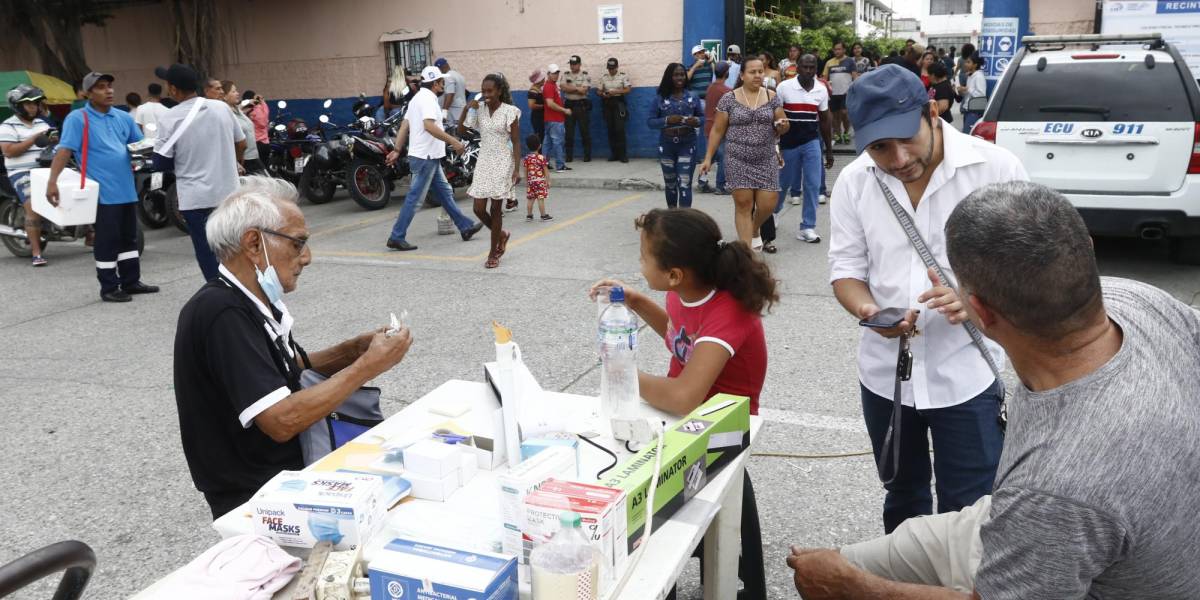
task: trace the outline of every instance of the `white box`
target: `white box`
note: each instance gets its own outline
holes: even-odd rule
[[[545,449],[505,473],[498,475],[497,479],[500,489],[501,515],[504,528],[502,542],[503,553],[517,557],[522,585],[529,583],[528,557],[530,549],[521,536],[525,526],[525,512],[524,501],[527,495],[537,490],[543,483],[552,478],[563,478],[572,477],[576,471],[575,452],[566,446],[556,446]]]
[[[388,543],[370,562],[368,569],[372,600],[419,600],[423,599],[460,600],[517,600],[518,592],[515,561],[512,557],[483,552],[475,552],[401,538],[397,538]]]
[[[310,548],[323,538],[333,541],[335,550],[351,550],[366,542],[384,520],[386,509],[380,496],[383,488],[382,478],[376,475],[333,472],[282,471],[261,488],[250,500],[255,533],[271,538],[279,545]]]
[[[601,556],[600,571],[600,594],[604,594],[621,576],[627,559],[626,535],[627,527],[625,494],[622,490],[553,479],[544,483],[540,489],[525,498],[526,528],[524,532],[524,539],[532,549],[548,540],[561,529],[559,516],[565,511],[572,511],[580,514],[584,531]]]
[[[444,502],[460,487],[460,474],[457,469],[442,477],[431,477],[411,472],[405,474],[403,478],[412,483],[411,494],[415,498],[433,501]]]
[[[30,198],[34,210],[43,217],[60,226],[84,225],[95,223],[99,192],[99,183],[87,178],[84,189],[80,189],[80,173],[68,168],[61,171],[58,181],[60,197],[59,207],[52,206],[45,197],[51,168],[35,168],[30,171]]]
[[[451,473],[459,471],[461,451],[457,445],[449,444],[434,440],[422,440],[411,445],[404,450],[404,468],[410,474],[415,474],[430,478],[441,479]]]
[[[465,452],[460,455],[461,463],[459,474],[460,487],[465,487],[477,474],[479,469],[476,454]]]

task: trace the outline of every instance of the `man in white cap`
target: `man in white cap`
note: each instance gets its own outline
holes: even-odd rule
[[[408,160],[412,177],[409,191],[386,245],[390,249],[405,251],[417,250],[417,246],[406,241],[407,230],[415,215],[417,203],[431,191],[459,230],[463,241],[469,241],[483,226],[462,214],[454,201],[453,190],[441,169],[441,160],[445,155],[445,145],[449,144],[458,154],[465,151],[464,145],[457,139],[444,131],[442,125],[442,109],[437,99],[445,90],[445,76],[437,66],[428,66],[421,71],[421,89],[412,97],[396,139],[396,150],[389,154],[387,163],[392,164],[399,158],[399,150],[408,144]]]
[[[729,72],[726,79],[726,85],[731,88],[735,87],[737,82],[740,77],[740,72],[742,61],[743,60],[740,47],[735,44],[728,46],[726,54],[728,63],[730,63]]]
[[[707,89],[714,77],[714,69],[707,51],[702,45],[698,44],[692,47],[691,53],[694,61],[687,71],[688,81],[688,87],[697,98],[704,98]]]
[[[560,172],[571,169],[565,164],[565,123],[566,117],[572,115],[572,110],[566,107],[558,85],[561,70],[557,64],[549,64],[548,69],[548,78],[543,87],[545,135],[543,154],[555,162],[556,171]]]

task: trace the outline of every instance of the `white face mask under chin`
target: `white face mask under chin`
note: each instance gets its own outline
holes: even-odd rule
[[[284,293],[284,290],[275,268],[271,264],[265,242],[265,232],[260,230],[260,240],[267,265],[265,272],[258,269],[257,264],[255,268],[257,281],[260,287],[270,304],[274,304],[280,301]]]

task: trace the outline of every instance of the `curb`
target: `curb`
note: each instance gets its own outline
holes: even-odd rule
[[[596,178],[566,177],[556,174],[552,182],[552,187],[574,189],[593,189],[643,191],[663,190],[663,184],[659,182],[654,182],[640,178],[604,179]]]

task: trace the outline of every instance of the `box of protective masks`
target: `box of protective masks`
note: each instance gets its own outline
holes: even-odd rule
[[[250,501],[255,533],[271,538],[279,545],[310,548],[320,541],[332,541],[335,550],[351,550],[366,542],[382,523],[386,514],[383,479],[377,475],[339,472],[282,471],[259,490]]]

